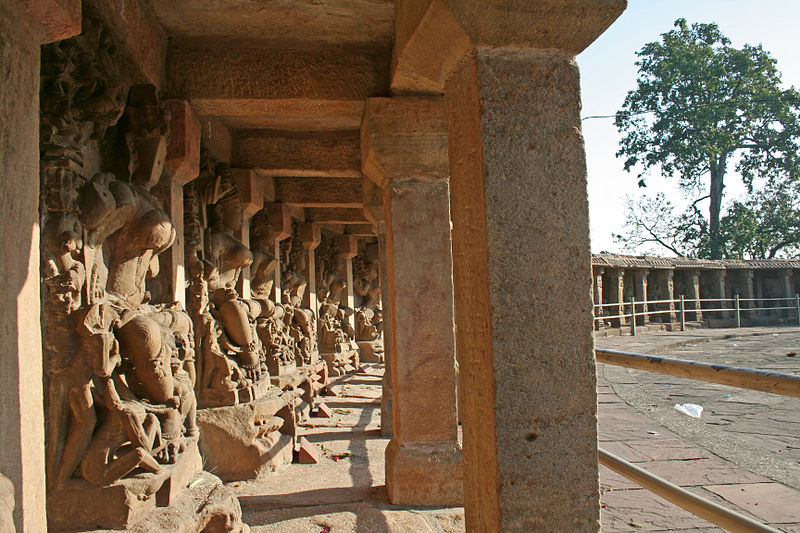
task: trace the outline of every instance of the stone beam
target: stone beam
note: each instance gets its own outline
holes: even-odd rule
[[[318,224],[342,224],[346,225],[353,224],[364,224],[368,222],[364,214],[364,210],[356,208],[306,208],[306,222],[310,222]]]
[[[466,52],[475,48],[529,48],[559,50],[571,55],[577,55],[599,36],[625,9],[628,0],[518,0],[483,2],[468,0],[397,0],[396,5],[396,39],[392,70],[392,90],[397,91],[443,93],[446,79]]]
[[[358,237],[376,237],[378,234],[376,225],[370,224],[354,224],[346,226],[345,231],[346,235],[352,235]]]
[[[449,169],[447,155],[447,123],[444,102],[441,98],[404,98],[401,106],[392,99],[377,98],[368,100],[362,124],[360,144],[363,174],[384,190],[391,176],[403,176],[405,180],[440,181],[449,177]]]
[[[162,90],[164,82],[164,71],[167,49],[167,36],[148,5],[143,0],[83,0],[95,12],[107,27],[122,51],[122,56],[131,72],[135,83],[150,83]]]
[[[232,140],[230,128],[227,125],[221,118],[213,116],[202,116],[200,119],[202,131],[203,146],[207,148],[212,155],[222,161],[230,164],[232,159]]]
[[[237,129],[260,129],[310,131],[358,130],[360,124],[364,106],[363,100],[342,99],[338,100],[295,98],[255,98],[194,98],[191,103],[199,114],[220,117],[229,127]]]
[[[259,130],[239,130],[234,133],[232,161],[235,167],[257,169],[262,175],[308,177],[326,177],[357,178],[361,176],[359,141],[357,134],[344,134],[313,135],[305,134],[291,135]]]
[[[81,33],[81,0],[19,0],[20,6],[34,23],[43,29],[44,35],[40,42],[45,43],[65,39]]]
[[[276,200],[292,206],[309,207],[337,207],[358,208],[363,206],[362,184],[360,179],[346,178],[274,178]]]
[[[205,47],[194,47],[194,41],[178,39],[170,43],[167,59],[167,94],[171,97],[187,99],[233,99],[248,98],[271,99],[304,98],[324,100],[362,100],[367,97],[389,95],[389,70],[385,58],[391,53],[383,48],[329,47],[314,49],[286,49],[249,46],[235,46],[234,42]]]

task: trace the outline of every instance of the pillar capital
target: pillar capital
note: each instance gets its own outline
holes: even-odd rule
[[[201,127],[199,120],[188,102],[181,100],[168,100],[165,104],[170,116],[170,133],[164,167],[165,173],[170,180],[172,184],[182,186],[194,180],[199,174]]]
[[[431,97],[403,98],[371,98],[367,100],[361,128],[361,153],[363,174],[384,190],[388,183],[403,180],[415,180],[432,182],[446,180],[449,176],[446,108],[443,99]]]
[[[395,49],[391,86],[395,90],[436,93],[442,93],[447,78],[459,61],[469,50],[477,48],[529,48],[559,50],[575,56],[597,38],[625,9],[627,0],[541,0],[534,2],[523,0],[476,2],[469,0],[396,0]]]
[[[594,268],[593,271],[595,276],[601,276],[605,273],[605,269],[603,268]]]
[[[253,170],[246,169],[231,169],[231,176],[235,183],[242,205],[243,220],[246,224],[254,215],[264,207],[264,198],[260,179]],[[274,204],[278,206],[284,204]],[[289,221],[289,228],[291,226]]]
[[[336,240],[340,258],[347,259],[353,259],[358,253],[358,241],[357,237],[350,235],[341,235]]]
[[[754,270],[743,270],[742,273],[742,277],[746,280],[750,280],[751,282],[754,278]]]
[[[723,279],[725,278],[727,273],[726,270],[722,269],[723,270],[713,270],[711,271],[712,277],[716,280]]]
[[[272,237],[276,242],[281,241],[291,236],[292,232],[291,214],[289,208],[284,203],[272,202],[263,206],[267,211],[269,221],[272,228]]]
[[[315,250],[319,245],[321,241],[321,229],[318,224],[310,223],[302,223],[299,228],[299,237],[304,247],[308,250]]]
[[[43,29],[44,33],[42,44],[72,37],[81,33],[82,24],[81,0],[19,0],[19,4],[28,15],[33,23]]]

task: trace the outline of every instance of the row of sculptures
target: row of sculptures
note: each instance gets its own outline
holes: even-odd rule
[[[111,39],[101,25],[86,20],[82,36],[42,47],[41,149],[43,307],[47,437],[47,483],[50,491],[68,491],[90,485],[105,487],[122,483],[138,494],[151,494],[198,439],[197,408],[235,405],[255,401],[273,389],[270,378],[291,372],[318,372],[320,353],[355,351],[357,341],[379,341],[383,321],[378,306],[377,260],[361,258],[354,288],[362,304],[356,311],[341,304],[345,284],[333,237],[325,234],[316,252],[318,309],[311,309],[307,298],[309,249],[296,233],[281,240],[263,210],[250,219],[250,246],[242,242],[242,203],[228,166],[203,152],[199,177],[183,187],[186,305],[164,300],[158,282],[173,274],[161,271],[165,252],[179,236],[164,208],[170,191],[164,171],[169,135],[169,116],[151,85],[133,85],[119,69]],[[250,298],[242,297],[243,274],[249,273]]]

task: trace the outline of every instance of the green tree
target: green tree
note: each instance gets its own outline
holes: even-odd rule
[[[740,259],[769,259],[782,255],[800,252],[800,198],[795,189],[781,184],[777,186],[768,186],[762,190],[758,191],[745,201],[734,201],[721,221],[721,239],[725,243],[725,257]]]
[[[680,186],[695,204],[709,198],[708,235],[708,257],[721,258],[724,252],[720,224],[726,173],[731,162],[746,185],[751,189],[755,178],[795,180],[798,175],[800,142],[800,95],[794,88],[782,89],[776,62],[761,46],[744,45],[741,49],[733,47],[715,24],[687,24],[685,19],[678,19],[673,30],[663,34],[660,41],[648,43],[637,53],[639,72],[636,89],[630,90],[614,122],[623,136],[617,156],[625,158],[624,168],[628,171],[638,168],[639,186],[645,186],[645,174],[657,167],[664,177],[678,177]]]

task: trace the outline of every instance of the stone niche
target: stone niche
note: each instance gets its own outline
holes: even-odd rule
[[[203,149],[201,153],[200,176],[184,188],[185,261],[188,278],[187,305],[192,321],[197,352],[196,389],[199,404],[200,448],[207,466],[224,480],[236,480],[252,478],[291,462],[296,444],[296,425],[298,405],[308,400],[308,394],[300,386],[303,377],[276,386],[271,378],[279,375],[280,366],[294,361],[294,354],[283,342],[288,336],[285,319],[288,310],[270,299],[270,288],[263,285],[274,284],[274,273],[278,266],[274,255],[260,246],[261,233],[256,233],[257,246],[251,249],[249,234],[250,222],[230,168]],[[245,297],[245,283],[253,285],[250,297]]]
[[[199,449],[195,391],[195,343],[192,318],[177,303],[152,301],[145,282],[160,275],[158,258],[175,240],[175,228],[151,189],[161,180],[169,133],[169,118],[151,85],[132,85],[126,73],[120,70],[119,47],[99,21],[85,12],[82,35],[42,47],[41,116],[42,263],[46,432],[46,461],[48,521],[54,529],[135,528],[142,531],[161,531],[170,520],[179,520],[183,531],[199,531],[224,517],[235,530],[244,530],[238,503],[215,476],[203,471]],[[176,509],[185,510],[177,519]]]
[[[335,235],[323,231],[320,244],[316,250],[317,278],[316,282],[319,311],[318,339],[320,355],[327,365],[329,376],[342,376],[359,368],[360,362],[355,330],[350,319],[355,310],[343,303],[347,288],[346,261],[354,255],[350,250],[342,250],[339,244],[342,240],[336,239]]]

